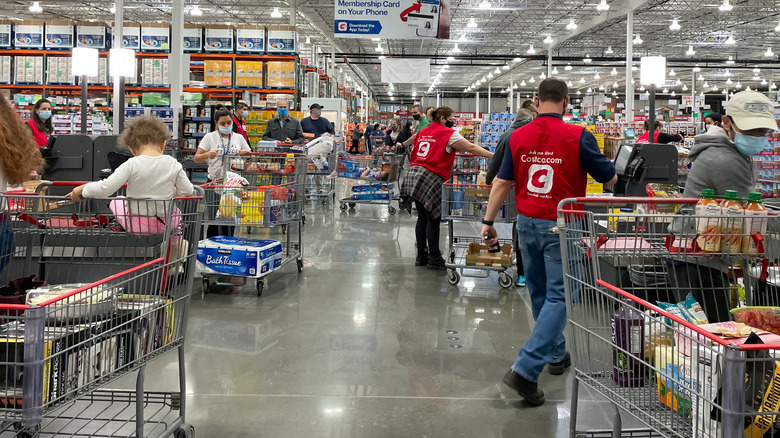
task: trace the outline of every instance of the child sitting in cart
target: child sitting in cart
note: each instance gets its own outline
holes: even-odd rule
[[[128,128],[119,136],[119,145],[128,148],[134,156],[116,169],[111,176],[101,181],[92,182],[76,187],[66,196],[77,203],[84,198],[106,198],[114,194],[126,183],[127,198],[119,197],[110,202],[110,208],[119,223],[126,231],[141,234],[163,234],[165,230],[166,207],[164,202],[149,202],[156,200],[168,200],[180,196],[190,196],[193,192],[193,187],[181,165],[174,157],[163,154],[170,132],[166,125],[154,116],[141,116],[131,122]],[[171,233],[176,235],[181,218],[175,211],[171,220]]]
[[[389,177],[389,172],[380,170],[376,168],[361,168],[360,179],[378,181],[388,181]]]

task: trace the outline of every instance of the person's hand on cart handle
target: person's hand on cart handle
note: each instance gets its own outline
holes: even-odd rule
[[[218,155],[218,150],[215,149],[208,152],[207,153],[209,159],[215,159]]]
[[[481,234],[482,239],[485,244],[490,247],[498,243],[498,238],[497,233],[494,226],[487,225],[483,225],[482,229]]]
[[[84,189],[85,185],[85,184],[75,188],[69,193],[65,196],[75,202],[79,202],[83,200],[82,193]]]
[[[240,152],[239,150],[239,155],[244,156],[250,153],[252,151],[246,150],[241,150]]]

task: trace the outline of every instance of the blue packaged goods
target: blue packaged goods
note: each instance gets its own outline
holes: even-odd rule
[[[280,241],[252,239],[233,237],[217,236],[199,242],[197,254],[197,267],[199,271],[208,274],[226,275],[259,278],[279,268],[282,262],[282,247]]]

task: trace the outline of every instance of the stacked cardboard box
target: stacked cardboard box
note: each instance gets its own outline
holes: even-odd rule
[[[264,81],[264,62],[260,61],[236,61],[236,86],[241,87],[247,87],[262,88],[265,86]]]
[[[43,57],[39,56],[17,56],[15,59],[15,83],[28,83],[43,84]]]
[[[88,83],[90,84],[107,85],[108,65],[107,58],[100,57],[98,65],[98,75],[93,77],[88,77]]]
[[[169,84],[169,74],[168,59],[144,59],[142,66],[142,83],[146,85],[157,86],[164,86]]]
[[[232,61],[214,60],[208,60],[204,62],[204,81],[206,86],[233,86],[232,73],[233,75],[232,66]]]
[[[266,79],[266,86],[276,88],[295,88],[295,70],[296,66],[295,62],[281,61],[268,61],[268,71]]]
[[[72,57],[47,57],[47,84],[75,84],[74,78],[72,75]]]
[[[7,84],[12,83],[12,57],[8,56],[2,56],[0,59],[0,83]]]

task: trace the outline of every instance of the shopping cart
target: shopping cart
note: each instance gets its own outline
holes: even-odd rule
[[[451,181],[460,184],[479,184],[479,174],[487,171],[488,160],[474,155],[466,154],[458,154],[451,174]]]
[[[721,232],[697,233],[696,229],[711,222],[734,221],[734,217],[693,215],[696,199],[618,198],[565,199],[559,206],[558,226],[560,234],[570,336],[567,340],[575,372],[572,396],[570,436],[604,436],[611,431],[577,432],[578,385],[584,384],[604,397],[615,406],[611,436],[648,436],[713,438],[718,437],[766,436],[758,430],[780,418],[780,405],[762,402],[780,397],[780,389],[764,380],[764,373],[775,369],[775,357],[779,357],[780,337],[762,333],[763,344],[746,345],[747,332],[735,329],[728,311],[742,303],[749,305],[759,297],[751,286],[767,272],[767,259],[776,259],[778,247],[778,216],[766,216],[767,231],[753,234]],[[620,407],[650,429],[622,431]],[[687,295],[697,300],[712,324],[702,324],[704,316]],[[734,243],[720,249],[713,243],[719,240]],[[780,296],[775,294],[768,302],[778,306]],[[736,245],[743,240],[755,247]],[[744,296],[736,292],[744,289]]]
[[[335,201],[335,179],[326,177],[335,169],[336,163],[336,157],[333,153],[328,155],[309,156],[306,177],[306,197],[307,201],[315,202],[319,201],[324,205],[328,205],[331,201]]]
[[[446,259],[447,277],[449,283],[455,285],[459,283],[461,277],[487,278],[492,270],[499,273],[499,285],[505,289],[513,284],[513,277],[506,272],[512,265],[512,251],[514,239],[499,239],[500,253],[487,253],[488,248],[482,243],[481,237],[455,235],[455,224],[459,222],[480,223],[484,217],[492,186],[455,183],[448,181],[443,184],[442,207],[442,220],[447,220],[451,222],[448,228],[448,251]],[[517,213],[514,192],[508,194],[506,199],[495,219],[499,223],[514,223]]]
[[[338,177],[344,180],[342,194],[339,199],[341,212],[353,209],[358,204],[371,204],[388,205],[388,213],[393,215],[398,211],[391,203],[398,200],[398,184],[404,156],[391,152],[378,155],[365,156],[357,155],[346,155],[338,157],[336,167]]]
[[[202,196],[163,201],[143,201],[120,198],[87,201],[75,204],[61,196],[26,193],[0,195],[0,204],[13,229],[14,241],[15,275],[40,274],[11,284],[4,289],[27,282],[29,287],[0,302],[0,436],[31,437],[93,436],[192,437],[194,428],[186,422],[184,343],[194,270],[194,251],[202,214]],[[145,367],[151,361],[175,349],[178,353],[179,392],[146,392],[144,385]],[[138,237],[153,237],[156,244],[146,260],[127,270],[123,265],[129,260],[120,256],[125,247],[135,247]],[[110,382],[137,370],[135,390],[105,389]],[[95,266],[101,263],[110,274],[96,281],[88,280]],[[48,264],[54,259],[70,259],[70,269],[50,270]]]
[[[305,220],[303,198],[307,157],[295,154],[251,153],[247,155],[226,157],[225,162],[225,178],[202,186],[205,191],[206,207],[206,217],[203,224],[228,226],[237,229],[246,229],[251,235],[260,229],[272,229],[278,227],[286,237],[282,244],[283,257],[274,269],[263,272],[249,273],[247,276],[201,272],[204,293],[208,291],[211,278],[228,277],[241,277],[245,283],[248,278],[255,278],[258,295],[261,295],[266,283],[266,276],[294,260],[299,273],[303,270],[303,259],[302,227]]]

